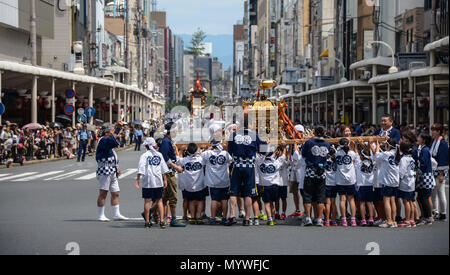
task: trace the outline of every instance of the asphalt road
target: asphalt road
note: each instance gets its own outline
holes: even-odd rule
[[[135,178],[139,154],[130,150],[119,153],[120,165],[125,176],[120,180],[121,194],[121,211],[123,215],[137,219],[132,221],[103,223],[96,221],[97,209],[96,204],[98,183],[95,178],[96,162],[90,157],[84,164],[68,160],[0,170],[0,254],[67,254],[79,251],[80,254],[181,254],[185,255],[212,254],[240,255],[253,254],[280,254],[284,255],[311,254],[353,254],[360,255],[369,254],[372,246],[378,247],[380,255],[391,254],[449,254],[449,222],[437,222],[432,225],[413,228],[382,229],[378,228],[345,228],[339,227],[331,228],[301,227],[297,219],[290,219],[273,227],[264,225],[245,227],[240,224],[231,227],[203,225],[189,225],[184,228],[167,228],[163,230],[156,226],[149,230],[143,228],[143,219],[138,219],[143,208],[140,190],[135,189]],[[288,197],[288,213],[292,212],[292,197]],[[112,217],[111,207],[108,203],[106,210],[107,217]],[[182,213],[179,206],[178,215]]]

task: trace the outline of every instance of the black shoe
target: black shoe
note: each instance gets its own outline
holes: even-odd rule
[[[144,228],[151,228],[152,227],[152,223],[150,222],[145,222]]]
[[[403,220],[401,216],[396,216],[395,220],[397,223],[401,223]]]
[[[226,225],[229,226],[233,225],[237,223],[237,221],[235,217],[231,218],[229,218],[228,221]]]
[[[248,220],[244,220],[243,222],[243,226],[250,226],[250,221]]]
[[[447,214],[439,214],[438,222],[439,221],[446,221],[447,220],[446,215]]]
[[[166,227],[166,226],[165,222],[160,222],[160,227],[161,229],[165,229]]]

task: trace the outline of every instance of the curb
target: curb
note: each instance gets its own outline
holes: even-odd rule
[[[55,158],[51,159],[47,159],[39,160],[25,161],[27,162],[23,163],[23,166],[26,166],[36,164],[48,163],[50,162],[70,160],[72,161],[76,158],[71,159],[63,158]],[[119,148],[118,148],[114,151],[119,152],[124,151],[130,149],[134,147],[134,143],[133,145],[130,145]],[[10,168],[19,167],[21,167],[22,166],[18,163],[13,163]],[[7,165],[2,165],[1,167],[0,165],[0,170],[5,169],[9,169],[5,166]]]

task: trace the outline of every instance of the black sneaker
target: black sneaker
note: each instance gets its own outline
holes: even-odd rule
[[[397,223],[401,223],[403,220],[401,216],[396,216],[395,220]]]
[[[243,222],[243,226],[250,226],[250,220],[244,220]]]
[[[447,221],[446,214],[439,214],[439,216],[437,220],[440,221]]]
[[[150,222],[145,222],[144,228],[151,228],[152,227],[152,223]]]
[[[165,229],[166,227],[166,226],[165,222],[160,222],[160,227],[161,229]]]
[[[233,225],[237,223],[237,221],[235,217],[231,218],[229,218],[228,221],[226,225],[229,226]]]

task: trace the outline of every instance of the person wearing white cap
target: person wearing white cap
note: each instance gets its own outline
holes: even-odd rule
[[[156,141],[152,138],[147,138],[143,144],[147,150],[140,158],[137,178],[136,183],[136,188],[140,189],[141,185],[140,179],[142,175],[142,196],[145,202],[144,205],[144,210],[145,228],[151,228],[152,224],[150,221],[150,201],[157,205],[160,221],[160,227],[165,228],[166,226],[164,220],[164,207],[162,201],[163,192],[167,185],[166,173],[170,172],[166,163],[161,153],[156,150]]]
[[[296,124],[294,128],[299,132],[302,133],[306,132],[305,131],[304,126],[299,124],[297,124],[297,126]]]

